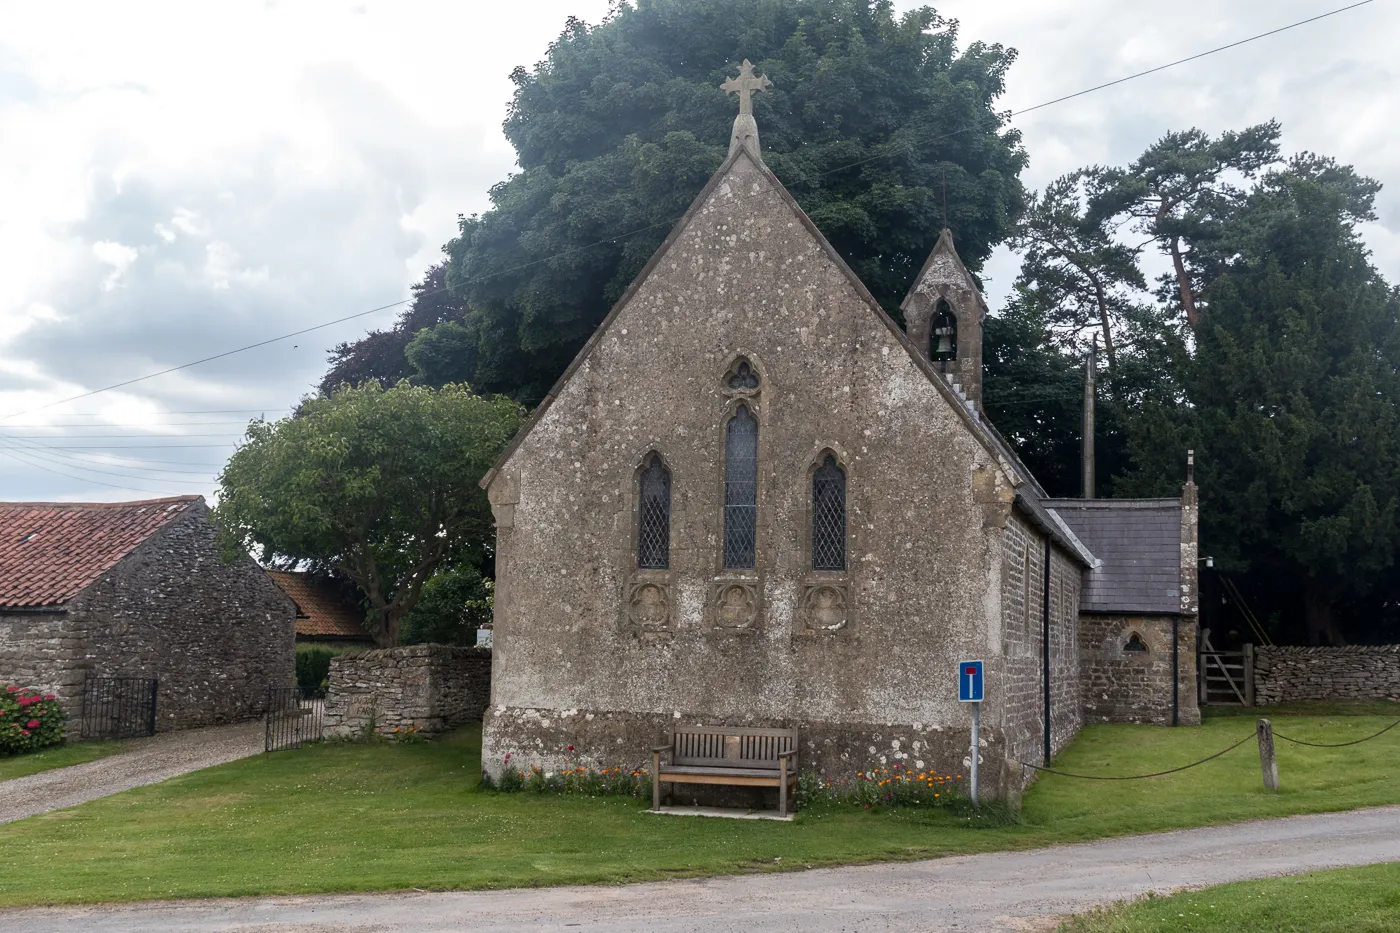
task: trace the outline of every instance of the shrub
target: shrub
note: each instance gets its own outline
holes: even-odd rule
[[[298,686],[303,690],[316,690],[326,686],[332,658],[338,653],[324,647],[313,646],[299,649],[296,654],[296,674]]]
[[[35,691],[10,685],[0,695],[0,755],[30,752],[63,743],[65,737],[65,717],[53,694],[42,695]]]

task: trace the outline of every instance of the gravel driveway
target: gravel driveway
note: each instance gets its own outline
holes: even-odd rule
[[[800,929],[804,933],[934,933],[1024,933],[1054,929],[1056,917],[1139,894],[1336,867],[1400,860],[1400,806],[1121,838],[1080,845],[915,862],[614,887],[568,887],[491,892],[302,897],[155,903],[141,905],[0,911],[0,933],[48,933],[55,930],[81,930],[93,933],[421,933],[582,930],[621,933],[773,933]]]
[[[89,762],[39,773],[0,783],[0,824],[75,805],[140,786],[156,783],[186,773],[261,753],[264,748],[264,723],[259,721],[161,734],[154,737],[129,741],[128,751]]]

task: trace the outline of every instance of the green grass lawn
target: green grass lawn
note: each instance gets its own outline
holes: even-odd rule
[[[122,752],[126,748],[121,742],[95,742],[72,743],[32,753],[0,757],[0,782],[44,771],[82,763]]]
[[[1169,897],[1154,897],[1076,917],[1059,928],[1059,933],[1266,933],[1394,933],[1400,926],[1400,863],[1357,868],[1339,869],[1285,878],[1236,883]]]
[[[479,789],[479,730],[473,727],[436,742],[401,746],[325,744],[247,759],[0,828],[0,906],[152,898],[631,881],[1021,848],[1240,819],[1400,803],[1400,729],[1365,745],[1332,751],[1279,744],[1282,793],[1264,792],[1253,743],[1189,772],[1143,781],[1101,782],[1046,776],[1025,795],[1023,823],[999,827],[971,826],[947,810],[812,808],[790,823],[660,817],[646,813],[647,800],[497,794]],[[1117,725],[1088,727],[1054,765],[1080,773],[1133,774],[1179,765],[1218,750],[1253,730],[1252,717],[1220,716],[1198,729]],[[1289,717],[1271,710],[1277,731],[1317,741],[1337,741],[1374,732],[1390,721],[1382,715]]]

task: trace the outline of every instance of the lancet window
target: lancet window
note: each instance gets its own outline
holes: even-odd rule
[[[725,442],[724,567],[728,569],[751,569],[755,567],[756,546],[758,422],[747,406],[740,404],[727,425]]]
[[[828,454],[812,475],[812,569],[816,571],[841,571],[846,569],[846,475],[832,454]]]
[[[637,565],[639,569],[669,569],[671,501],[671,473],[657,454],[653,453],[648,458],[639,476],[639,496],[637,550]]]

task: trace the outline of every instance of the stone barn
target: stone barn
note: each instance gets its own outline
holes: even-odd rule
[[[744,100],[727,158],[484,480],[498,527],[492,694],[484,730],[483,767],[497,776],[506,762],[558,767],[567,759],[607,765],[637,762],[677,724],[798,728],[801,767],[836,777],[889,761],[963,774],[970,715],[956,699],[956,663],[985,659],[988,687],[981,720],[984,787],[1014,796],[1033,774],[1015,762],[1041,763],[1071,739],[1084,721],[1081,622],[1085,590],[1097,601],[1096,574],[1118,572],[1065,518],[982,413],[981,329],[987,306],[945,229],[903,303],[904,329],[887,315],[763,162],[753,116]],[[1194,550],[1188,578],[1162,584],[1181,627],[1194,625]],[[1091,608],[1113,615],[1165,607],[1116,604],[1111,593]],[[1164,649],[1160,627],[1134,628],[1157,658]],[[1128,702],[1092,718],[1142,713]],[[759,87],[746,62],[740,98]],[[1178,506],[1176,567],[1182,570],[1181,510]],[[1138,692],[1159,704],[1170,700],[1145,685]],[[1196,707],[1189,686],[1180,705]]]
[[[223,562],[202,496],[115,503],[0,503],[0,684],[13,683],[55,693],[71,717],[79,716],[87,678],[158,678],[157,728],[163,731],[236,721],[262,714],[267,687],[294,684],[294,604],[253,560],[245,556],[230,564]]]

